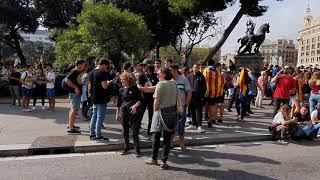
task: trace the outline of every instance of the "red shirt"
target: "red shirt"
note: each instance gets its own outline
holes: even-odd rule
[[[295,88],[295,82],[292,76],[280,76],[279,78],[278,76],[277,82],[276,89],[274,93],[274,97],[282,99],[290,99],[290,90],[294,90]]]

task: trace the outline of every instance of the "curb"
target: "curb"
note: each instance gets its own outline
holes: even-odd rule
[[[197,137],[199,138],[186,137],[186,145],[189,146],[210,145],[230,143],[238,143],[258,141],[264,141],[271,140],[271,135],[266,134],[258,135],[249,135],[237,134],[237,136],[223,137]],[[74,147],[60,147],[58,148],[63,149],[71,148],[69,152],[64,150],[64,153],[84,153],[95,152],[114,151],[118,151],[123,149],[123,143],[119,142],[98,143],[91,141],[76,141]],[[31,144],[16,144],[12,145],[0,145],[0,157],[7,157],[28,156],[33,155],[30,150]],[[151,140],[141,140],[140,145],[141,149],[151,148],[152,144]],[[46,154],[55,154],[53,149],[47,149]],[[176,139],[174,142],[174,146],[178,146],[178,142]],[[132,147],[134,145],[130,144]],[[36,155],[41,155],[40,153]]]

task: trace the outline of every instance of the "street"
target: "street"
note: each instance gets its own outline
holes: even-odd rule
[[[168,164],[171,167],[167,170],[161,170],[159,166],[146,165],[144,162],[151,154],[151,149],[143,150],[143,158],[137,158],[133,155],[121,156],[119,152],[108,152],[81,154],[69,154],[38,156],[0,158],[0,180],[28,180],[75,179],[79,180],[86,179],[94,180],[99,179],[202,179],[239,179],[243,180],[258,179],[319,179],[320,155],[318,146],[320,141],[301,141],[299,142],[293,142],[287,145],[279,144],[276,142],[259,142],[217,145],[191,147],[189,152],[184,153],[174,150],[170,153]]]

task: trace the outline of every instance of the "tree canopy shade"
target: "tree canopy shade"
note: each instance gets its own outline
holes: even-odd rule
[[[134,54],[138,54],[143,50],[148,49],[151,39],[151,34],[148,30],[146,25],[141,17],[133,13],[126,10],[121,10],[112,5],[99,3],[97,4],[85,4],[83,11],[77,19],[80,26],[67,29],[62,35],[58,36],[57,43],[57,47],[58,61],[66,61],[71,62],[75,60],[77,56],[85,57],[91,54],[99,55],[103,55],[107,54],[112,61],[116,68],[120,68],[122,54],[132,55]]]
[[[229,6],[234,5],[237,0],[214,0],[216,1],[208,0],[169,0],[171,6],[173,11],[180,14],[190,15],[197,14],[200,12],[215,12],[223,10]],[[220,39],[213,48],[210,49],[208,55],[204,60],[205,62],[211,59],[219,50],[225,42],[233,30],[240,20],[243,15],[247,15],[253,17],[262,16],[267,10],[266,6],[261,5],[261,0],[239,0],[240,6],[239,10],[230,24],[225,30]],[[280,1],[282,0],[275,0]]]
[[[20,59],[22,64],[25,64],[26,62],[25,56],[23,54],[20,46],[20,42],[24,39],[20,36],[19,31],[22,31],[27,33],[31,33],[35,32],[39,25],[38,20],[40,15],[33,5],[33,0],[0,0],[0,22],[1,26],[0,31],[0,41],[4,43],[17,51],[17,54]]]
[[[42,22],[43,26],[50,28],[67,28],[70,21],[74,21],[77,15],[80,14],[83,7],[83,1],[85,0],[33,0],[34,4],[34,5],[39,12],[42,16]]]
[[[151,43],[149,48],[156,48],[157,52],[157,56],[159,59],[159,48],[173,44],[177,43],[177,36],[182,33],[185,25],[185,21],[184,17],[171,11],[170,12],[169,4],[168,0],[108,0],[121,9],[127,9],[132,12],[139,15],[143,18],[146,23],[148,28],[151,32],[153,34]]]

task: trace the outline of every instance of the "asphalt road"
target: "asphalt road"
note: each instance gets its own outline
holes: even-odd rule
[[[320,141],[304,141],[306,142],[291,143],[288,145],[284,145],[273,142],[245,143],[214,146],[205,146],[193,147],[189,152],[183,153],[173,149],[168,163],[171,167],[167,170],[161,170],[159,166],[155,166],[145,165],[144,160],[150,156],[150,150],[143,151],[144,157],[139,159],[132,155],[122,156],[117,152],[94,153],[84,154],[70,154],[39,156],[8,158],[0,158],[0,180],[45,180],[50,179],[62,180],[66,179],[71,180],[75,179],[78,180],[86,179],[90,180],[103,179],[145,179],[147,180],[158,179],[239,179],[244,180],[259,179],[291,179],[289,180],[319,179],[320,175]]]

